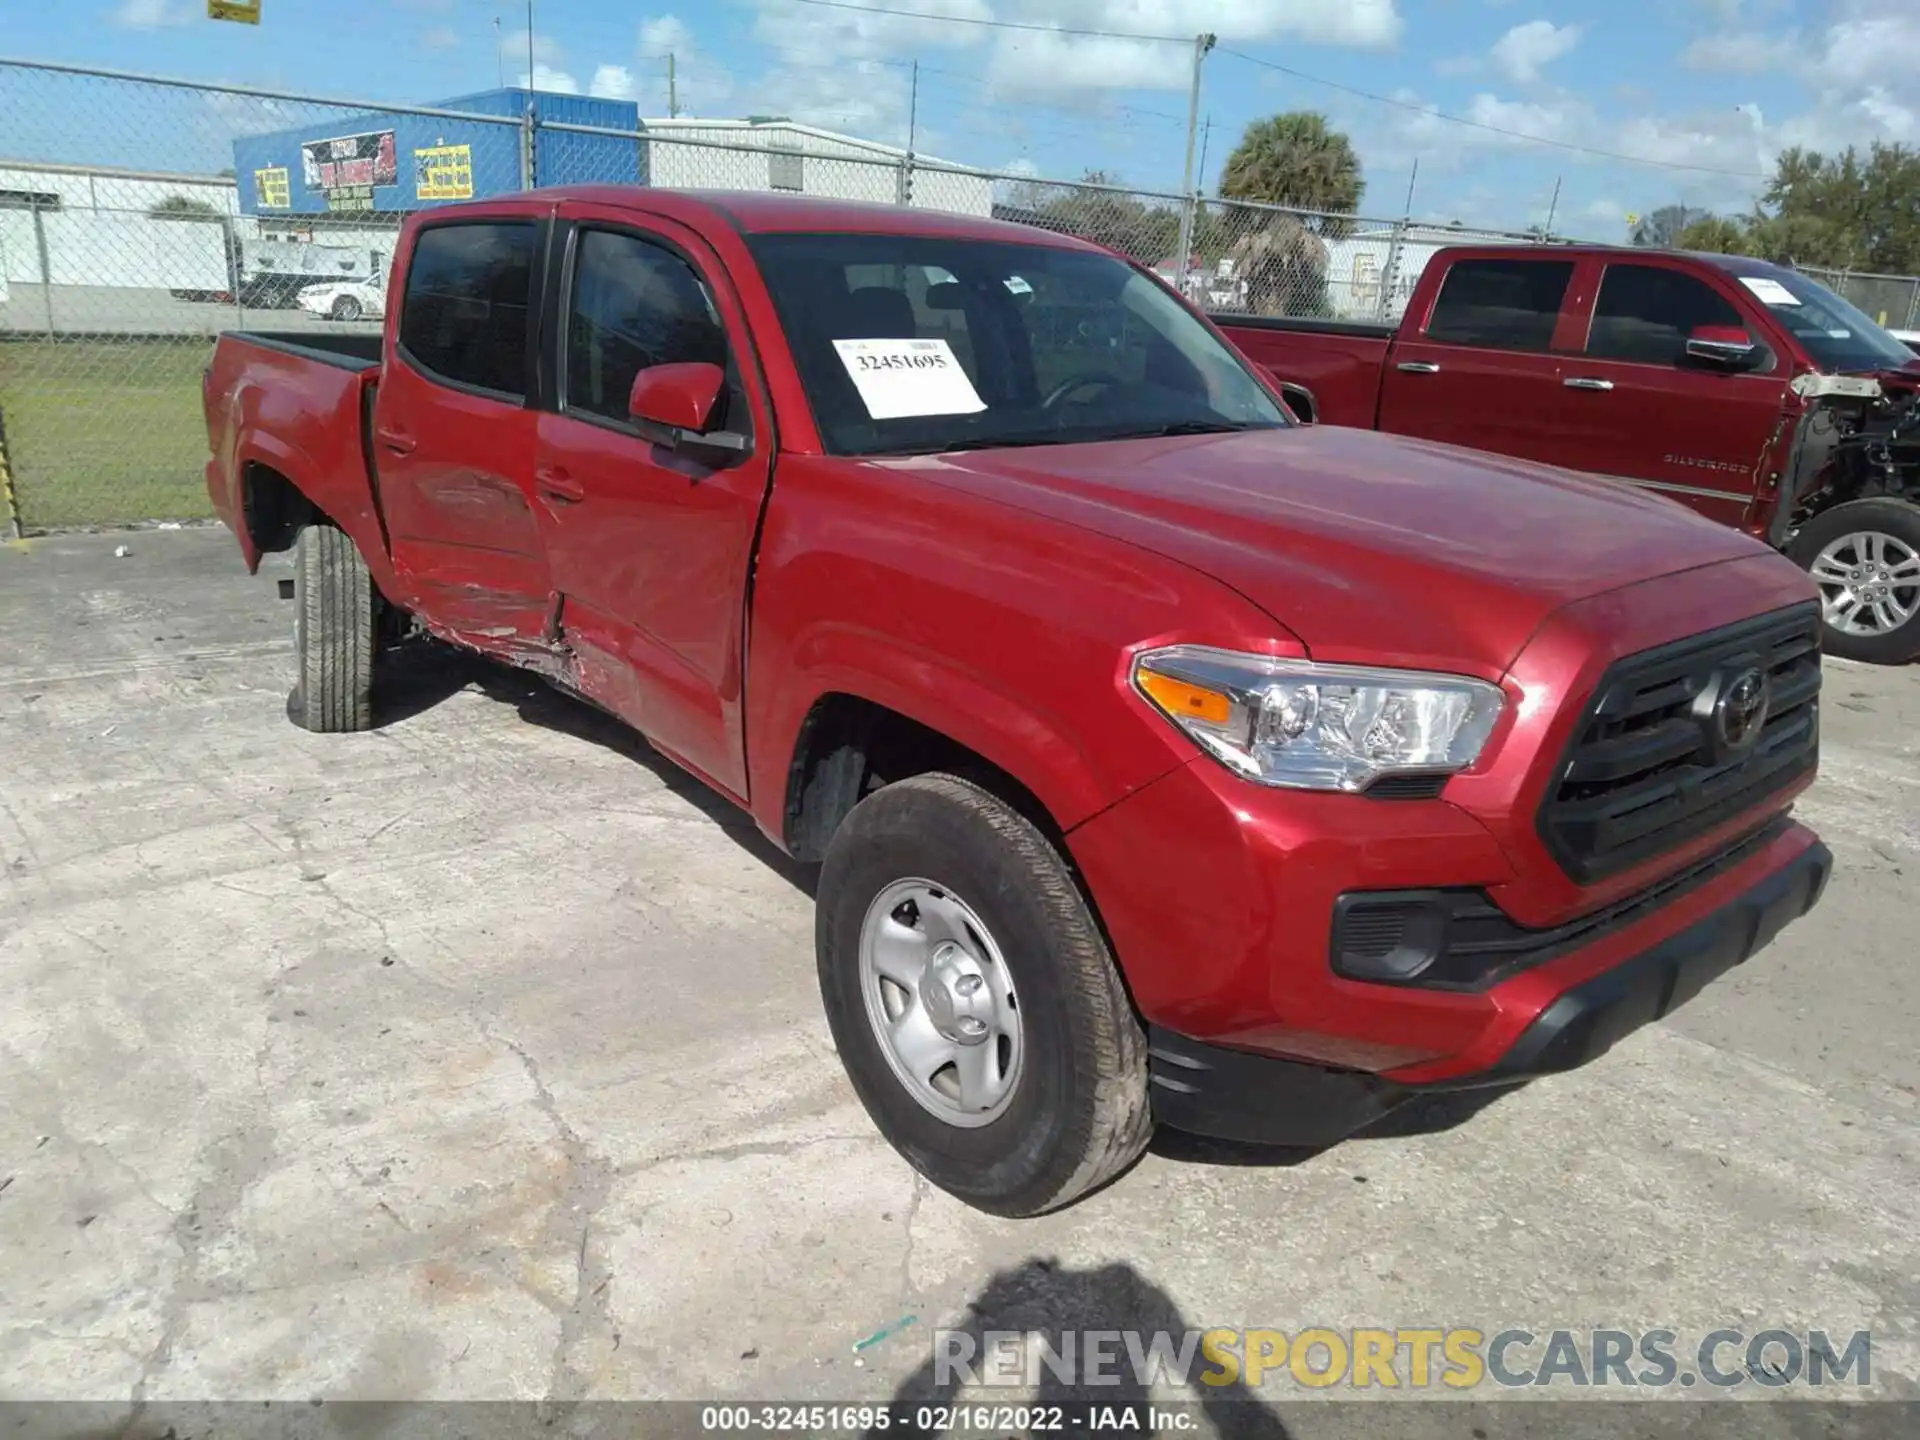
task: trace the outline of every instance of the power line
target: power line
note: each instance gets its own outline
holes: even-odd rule
[[[1106,38],[1190,45],[1194,37],[1115,31],[942,14],[932,12],[854,3],[849,0],[791,0],[796,3],[863,13],[977,26],[987,28],[1022,31],[1078,37]]]
[[[1222,47],[1221,53],[1282,74],[1374,102],[1391,106],[1435,119],[1544,146],[1637,165],[1747,179],[1767,179],[1766,174],[1652,159],[1553,139],[1447,113],[1431,107],[1352,87],[1237,51]],[[824,3],[824,0],[803,0],[803,3]]]

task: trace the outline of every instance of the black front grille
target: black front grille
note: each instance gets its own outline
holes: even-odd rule
[[[1538,833],[1549,852],[1572,879],[1590,884],[1669,850],[1754,806],[1808,773],[1817,764],[1820,636],[1818,607],[1797,606],[1621,659],[1604,675],[1561,763],[1539,816]],[[1753,671],[1765,676],[1768,704],[1757,734],[1728,736],[1721,701]]]

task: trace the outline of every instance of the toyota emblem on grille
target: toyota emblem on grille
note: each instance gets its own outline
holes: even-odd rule
[[[1736,752],[1748,749],[1757,738],[1766,721],[1769,699],[1769,687],[1767,675],[1759,669],[1747,669],[1735,676],[1723,689],[1713,708],[1712,721],[1717,738],[1727,751]]]

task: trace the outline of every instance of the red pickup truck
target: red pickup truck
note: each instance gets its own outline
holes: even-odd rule
[[[1826,650],[1849,658],[1898,664],[1920,653],[1920,360],[1906,345],[1830,290],[1798,272],[1754,259],[1603,247],[1443,248],[1425,265],[1399,327],[1218,315],[1215,320],[1255,364],[1308,393],[1301,403],[1318,421],[1455,444],[1601,475],[1663,494],[1780,548],[1811,572],[1823,595]]]
[[[1657,499],[1552,469],[1298,420],[1212,326],[1150,272],[1068,236],[896,207],[607,187],[554,190],[445,208],[408,220],[393,270],[383,339],[224,335],[205,381],[209,493],[252,569],[265,551],[294,551],[297,675],[288,710],[310,730],[353,731],[371,723],[376,650],[415,629],[535,673],[630,723],[817,873],[816,965],[827,1019],[856,1091],[881,1131],[930,1180],[985,1210],[1025,1216],[1063,1204],[1127,1166],[1158,1122],[1233,1139],[1328,1145],[1421,1092],[1509,1084],[1580,1065],[1746,958],[1818,901],[1832,860],[1789,809],[1818,764],[1819,604],[1808,577],[1763,544]]]

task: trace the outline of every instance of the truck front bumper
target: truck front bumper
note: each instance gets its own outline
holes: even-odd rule
[[[1151,1039],[1151,1093],[1158,1118],[1172,1126],[1224,1138],[1307,1146],[1331,1144],[1420,1092],[1506,1085],[1580,1066],[1752,955],[1818,901],[1832,867],[1828,850],[1808,828],[1780,813],[1753,815],[1710,837],[1631,893],[1605,895],[1548,928],[1525,927],[1493,901],[1525,890],[1509,858],[1480,821],[1443,799],[1397,800],[1260,789],[1204,758],[1154,782],[1071,832],[1068,839]],[[1372,906],[1406,907],[1432,956],[1399,982],[1357,977],[1341,917]]]
[[[1496,1060],[1482,1069],[1426,1081],[1324,1066],[1207,1044],[1155,1026],[1150,1029],[1150,1092],[1157,1120],[1179,1130],[1244,1142],[1313,1147],[1332,1145],[1420,1094],[1508,1086],[1583,1066],[1639,1027],[1661,1018],[1722,974],[1745,961],[1818,902],[1832,869],[1828,847],[1815,841],[1786,864],[1695,923],[1563,992],[1532,1020]]]

